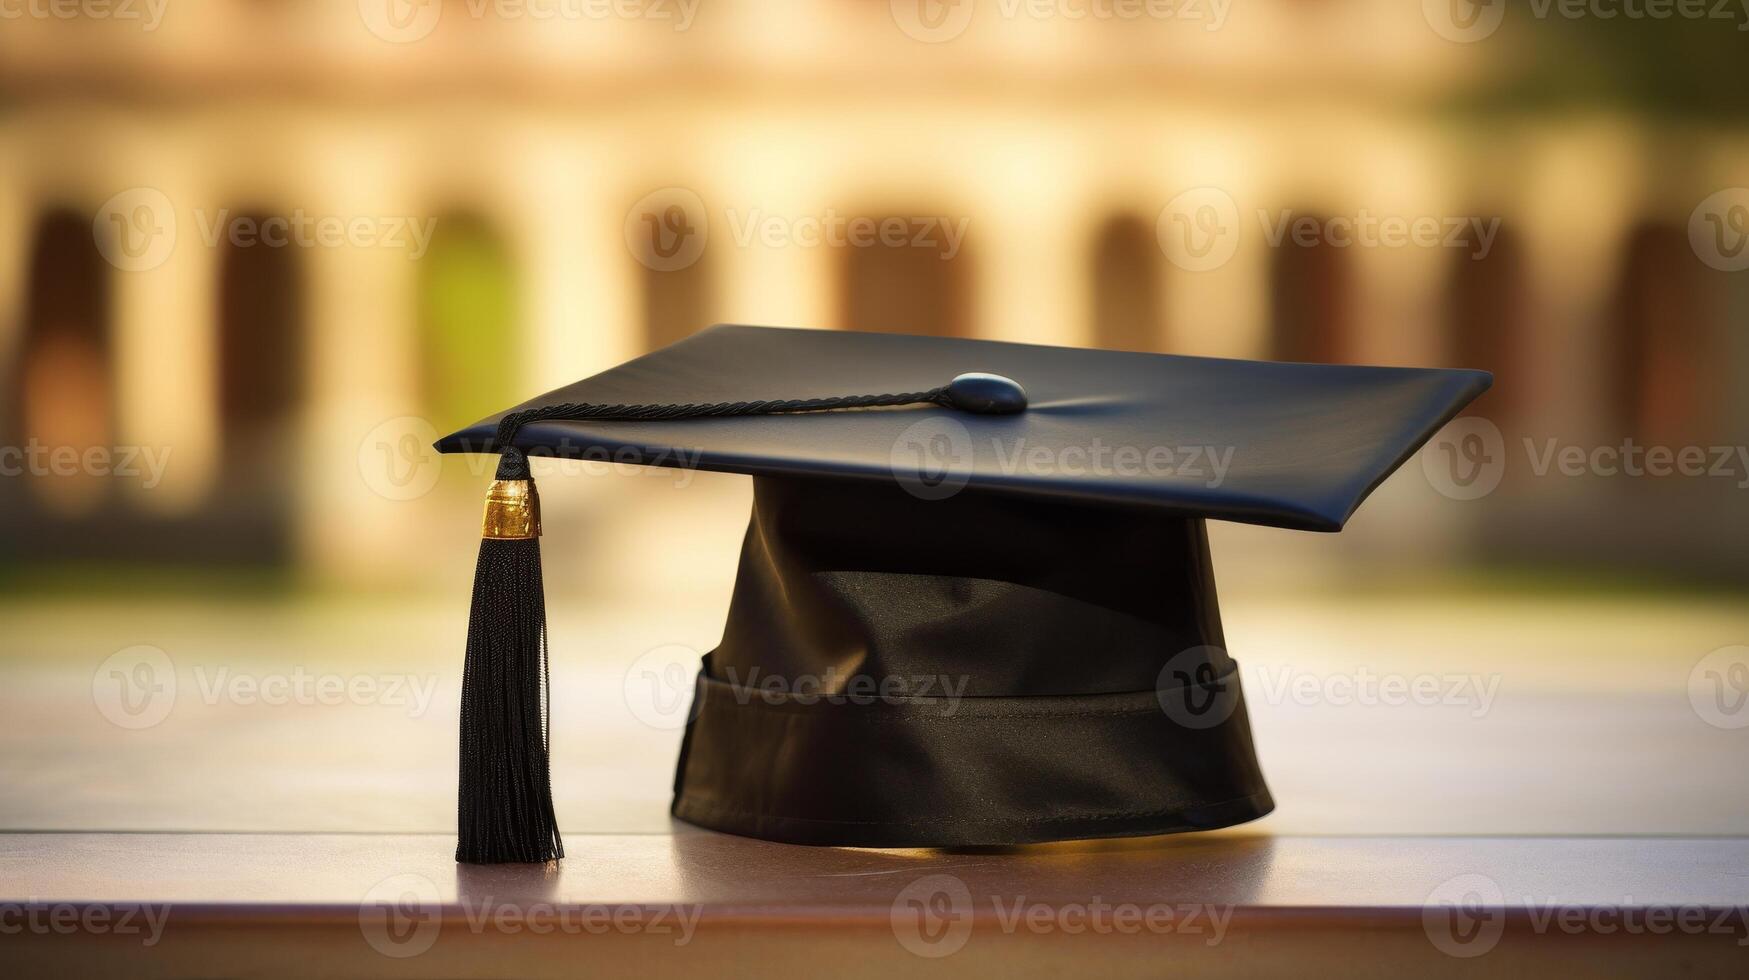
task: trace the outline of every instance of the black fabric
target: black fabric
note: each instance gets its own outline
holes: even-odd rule
[[[1236,670],[1223,645],[1203,520],[1220,519],[1319,531],[1338,531],[1369,493],[1492,381],[1485,372],[1213,359],[887,334],[719,326],[445,436],[441,452],[501,451],[501,477],[526,476],[525,454],[738,472],[755,476],[756,504],[723,643],[706,658],[676,777],[675,814],[706,827],[778,840],[823,844],[972,845],[1162,832],[1224,825],[1261,815],[1272,807],[1254,756]],[[1024,410],[995,416],[952,398],[952,378],[969,373],[1001,374],[1025,391]],[[516,661],[536,663],[528,643]]]
[[[762,477],[755,480],[755,505],[722,644],[706,658],[676,778],[675,815],[704,827],[780,841],[867,846],[956,846],[1157,833],[1222,826],[1266,814],[1273,807],[1254,755],[1237,674],[1224,649],[1203,521],[1141,508],[1108,507],[965,492],[940,500],[919,500],[897,485]],[[1168,710],[1189,684],[1192,703],[1220,705],[1218,717]]]
[[[928,442],[946,439],[948,474],[972,489],[1095,503],[1146,504],[1186,515],[1313,530],[1337,531],[1376,485],[1492,381],[1479,371],[1264,362],[1065,348],[953,338],[718,325],[666,348],[517,406],[518,412],[571,403],[610,406],[733,403],[830,398],[861,392],[929,392],[965,372],[990,372],[1015,380],[1028,394],[1026,410],[1012,415],[971,415],[934,406],[792,415],[573,421],[542,419],[520,426],[514,443],[530,455],[601,458],[769,476],[799,476],[889,483],[922,461],[905,454],[926,422]],[[503,412],[441,439],[441,452],[492,452]],[[1207,454],[1225,459],[1217,473]]]

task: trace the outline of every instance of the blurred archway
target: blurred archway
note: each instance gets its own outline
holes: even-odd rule
[[[1091,296],[1095,346],[1109,349],[1152,352],[1169,351],[1169,340],[1162,314],[1161,258],[1153,227],[1140,217],[1125,214],[1109,218],[1097,233],[1091,256]]]
[[[1346,251],[1319,237],[1308,243],[1289,233],[1272,251],[1270,268],[1271,358],[1283,361],[1330,363],[1346,363],[1354,354],[1351,335],[1354,306],[1350,265]],[[1324,217],[1313,217],[1316,228],[1329,226]]]

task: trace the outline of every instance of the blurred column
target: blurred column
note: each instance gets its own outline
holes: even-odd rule
[[[1710,268],[1708,276],[1719,283],[1720,348],[1727,362],[1719,376],[1726,379],[1716,407],[1715,430],[1719,438],[1731,445],[1749,445],[1749,270],[1724,271]],[[1703,200],[1720,191],[1733,188],[1749,188],[1749,133],[1740,132],[1734,138],[1721,140],[1709,148],[1710,162],[1704,181],[1694,196],[1701,198],[1690,213],[1691,226],[1707,227],[1707,212],[1697,212]],[[1737,204],[1745,200],[1740,192],[1730,196]]]
[[[973,281],[969,336],[1020,342],[1063,345],[1087,342],[1081,326],[1087,322],[1084,281],[1088,272],[1083,256],[1065,256],[1062,243],[1084,241],[1095,218],[1082,213],[1066,189],[1074,185],[1073,173],[1052,153],[1029,158],[1025,147],[1004,148],[1001,166],[992,165],[989,181],[981,187],[969,217],[960,262],[969,262]]]
[[[1268,187],[1241,177],[1252,168],[1243,157],[1230,152],[1215,153],[1212,158],[1168,159],[1162,162],[1162,178],[1155,186],[1154,234],[1168,271],[1163,292],[1173,353],[1238,358],[1268,358],[1272,250],[1258,217],[1274,200]]]
[[[174,246],[159,266],[138,270],[123,268],[113,271],[113,335],[118,443],[169,454],[161,483],[148,490],[131,481],[121,484],[132,505],[165,516],[197,511],[211,492],[217,473],[219,446],[216,303],[219,251],[203,239],[201,224],[224,206],[186,165],[149,168],[163,174],[154,187],[174,214]]]
[[[284,447],[304,460],[297,477],[305,482],[297,503],[302,557],[320,573],[345,580],[389,576],[407,572],[407,542],[421,540],[420,507],[408,504],[429,490],[439,464],[428,443],[439,434],[419,396],[416,291],[419,252],[414,248],[351,241],[305,248],[301,257],[309,296],[304,321],[309,367],[303,412],[303,447]],[[335,171],[310,175],[288,200],[288,208],[302,207],[314,213],[381,220],[404,217],[430,229],[433,216],[425,202],[411,198],[404,189],[406,170],[393,147],[358,145],[324,158]]]
[[[1749,272],[1729,273],[1724,289],[1726,348],[1729,364],[1726,374],[1729,380],[1720,407],[1723,412],[1721,431],[1724,439],[1732,445],[1749,445],[1749,330],[1742,325],[1749,324]],[[1749,186],[1749,176],[1744,176],[1736,186]]]
[[[1344,250],[1353,285],[1348,360],[1354,363],[1400,366],[1428,366],[1442,364],[1441,323],[1436,313],[1443,301],[1445,273],[1451,259],[1448,248],[1420,246],[1387,247],[1354,245]],[[1356,550],[1376,561],[1407,564],[1442,564],[1463,558],[1464,542],[1479,515],[1474,503],[1448,500],[1429,480],[1419,457],[1411,459],[1376,489],[1339,547]]]
[[[709,248],[715,255],[720,300],[717,319],[729,322],[778,326],[817,327],[832,326],[839,313],[835,302],[841,271],[839,250],[826,246],[806,247],[793,244],[771,249],[755,242],[743,246],[732,240],[725,229],[721,242],[714,237]]]
[[[520,267],[530,357],[522,367],[523,396],[530,397],[603,371],[644,352],[644,322],[640,292],[645,272],[625,241],[626,214],[643,193],[634,166],[623,146],[541,129],[505,149],[512,253]],[[542,504],[551,526],[565,526],[596,534],[602,529],[592,514],[638,510],[638,479],[548,479],[543,480]],[[552,548],[545,552],[551,595],[569,588],[595,588],[604,572],[596,550]],[[535,476],[557,471],[576,476],[586,471],[536,460]]]
[[[1749,382],[1749,352],[1749,330],[1738,327],[1729,330],[1727,340],[1730,364],[1723,407],[1725,411],[1721,428],[1727,443],[1738,446],[1749,445]],[[1735,275],[1729,281],[1725,298],[1727,324],[1749,324],[1749,276]]]
[[[1401,247],[1359,246],[1348,248],[1348,263],[1353,277],[1352,338],[1350,360],[1355,363],[1406,366],[1439,364],[1443,351],[1442,325],[1437,314],[1443,300],[1442,288],[1453,256],[1449,248],[1410,245]]]
[[[1612,501],[1622,486],[1613,480],[1537,476],[1532,467],[1532,446],[1539,454],[1552,445],[1593,447],[1608,438],[1617,414],[1613,364],[1616,289],[1626,236],[1639,205],[1635,188],[1640,180],[1632,135],[1606,124],[1554,126],[1543,132],[1521,152],[1516,174],[1509,176],[1517,203],[1510,219],[1522,244],[1526,335],[1519,347],[1520,377],[1533,380],[1512,392],[1513,423],[1503,435],[1505,462],[1501,489],[1469,506],[1484,508],[1488,548],[1498,554],[1572,557],[1634,547],[1614,533],[1607,544],[1597,540],[1596,528],[1625,518],[1646,525],[1642,517],[1625,513]]]
[[[530,395],[587,377],[642,352],[641,315],[638,300],[639,271],[624,239],[624,217],[633,200],[621,200],[615,190],[623,186],[617,164],[622,155],[611,146],[540,140],[520,146],[509,192],[522,220],[512,227],[512,251],[523,270],[531,352],[525,375]]]
[[[1525,352],[1530,374],[1538,378],[1537,391],[1523,393],[1528,436],[1590,441],[1602,436],[1610,424],[1610,306],[1635,203],[1631,188],[1637,180],[1637,167],[1626,151],[1633,143],[1618,132],[1606,129],[1598,131],[1555,131],[1532,150],[1520,176],[1524,186],[1523,225],[1530,287],[1528,322],[1534,331]],[[1562,481],[1533,481],[1551,485]]]
[[[709,169],[712,180],[697,189],[710,221],[705,259],[715,264],[718,318],[730,322],[783,326],[822,327],[841,326],[844,250],[824,243],[797,242],[793,224],[798,218],[821,215],[829,208],[848,219],[857,174],[841,175],[840,148],[827,138],[798,139],[791,129],[755,122],[752,131],[720,134],[700,151],[717,164]],[[762,243],[761,220],[784,220],[790,229],[783,243],[774,246]]]
[[[1268,358],[1268,341],[1270,248],[1253,224],[1243,230],[1240,244],[1229,259],[1213,269],[1187,268],[1168,262],[1164,293],[1173,354],[1242,358]]]
[[[11,154],[0,154],[0,377],[13,377],[12,365],[23,333],[22,326],[33,204],[27,197],[22,174],[15,169],[15,157]],[[10,143],[16,139],[16,135],[0,132],[0,140]]]
[[[1349,123],[1331,149],[1341,168],[1342,202],[1332,216],[1350,220],[1354,244],[1342,249],[1351,285],[1346,360],[1352,363],[1406,366],[1441,364],[1446,346],[1441,315],[1448,271],[1458,254],[1476,255],[1498,225],[1480,215],[1481,231],[1477,230],[1476,202],[1466,199],[1443,144],[1421,125],[1369,121]]]

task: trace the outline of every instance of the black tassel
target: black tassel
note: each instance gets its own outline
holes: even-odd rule
[[[549,751],[549,682],[545,610],[538,538],[540,532],[538,499],[524,452],[513,443],[522,425],[551,420],[650,421],[800,413],[932,403],[976,414],[1011,414],[1026,409],[1025,391],[1012,380],[988,374],[963,374],[944,386],[918,392],[700,404],[555,404],[509,413],[500,418],[492,446],[501,453],[497,476],[488,497],[470,615],[461,704],[460,768],[457,861],[469,863],[546,862],[564,857],[551,799]]]
[[[484,534],[477,565],[469,623],[461,700],[457,862],[473,863],[544,862],[564,857],[551,796],[548,723],[550,690],[544,597],[539,542],[538,498],[521,452],[505,452],[487,506]]]

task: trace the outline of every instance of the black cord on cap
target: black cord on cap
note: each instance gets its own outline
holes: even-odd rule
[[[1003,376],[975,371],[956,376],[949,384],[924,391],[800,399],[704,403],[628,404],[561,403],[510,413],[500,419],[492,444],[501,454],[497,480],[528,480],[527,460],[522,452],[513,445],[516,434],[523,426],[540,421],[663,421],[704,418],[739,417],[926,404],[935,404],[972,414],[1017,414],[1027,407],[1027,396],[1019,383]]]

